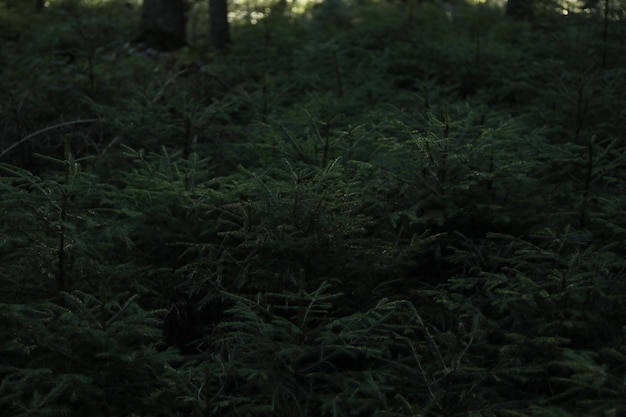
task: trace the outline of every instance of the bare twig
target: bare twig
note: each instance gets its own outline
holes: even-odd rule
[[[99,121],[101,119],[80,119],[78,120],[70,121],[52,125],[30,134],[13,144],[4,150],[0,154],[0,158],[4,157],[7,154],[12,150],[18,146],[31,139],[41,134],[58,128],[79,124],[90,123]]]

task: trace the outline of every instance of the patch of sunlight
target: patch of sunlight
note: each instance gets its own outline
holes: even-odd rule
[[[556,3],[560,9],[561,14],[563,15],[567,15],[572,11],[578,10],[580,2],[577,0],[561,0]]]
[[[503,8],[506,6],[507,0],[466,0],[466,3],[472,5],[486,5],[495,7],[499,8]]]
[[[563,15],[568,15],[571,13],[582,13],[589,14],[594,11],[603,10],[603,0],[589,0],[585,1],[579,0],[559,0],[555,3],[556,7],[556,11],[561,13]]]
[[[278,7],[284,8],[285,11],[295,14],[302,14],[316,4],[323,2],[325,0],[246,0],[234,0],[229,3],[232,9],[249,10],[261,10],[274,9]]]
[[[229,21],[237,21],[246,20],[252,24],[257,24],[268,16],[274,11],[281,9],[285,13],[295,15],[299,15],[303,14],[312,8],[316,4],[322,3],[324,0],[236,0],[231,0],[229,7],[230,10],[228,15]]]
[[[322,3],[324,1],[322,0],[295,0],[291,2],[291,12],[295,14],[302,14],[313,7],[316,4]]]

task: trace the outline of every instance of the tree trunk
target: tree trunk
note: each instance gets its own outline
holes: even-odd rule
[[[186,45],[186,16],[185,18],[186,6],[184,0],[143,0],[140,28],[140,33],[136,40],[150,48],[166,51],[178,49]]]
[[[209,17],[210,37],[210,42],[213,47],[219,50],[226,50],[230,42],[230,35],[228,17],[228,9],[227,0],[209,0],[209,7],[210,13]]]
[[[506,7],[506,15],[513,18],[522,19],[533,19],[534,15],[532,0],[508,0]]]

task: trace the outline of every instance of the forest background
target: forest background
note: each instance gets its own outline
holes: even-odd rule
[[[230,44],[217,50],[209,40],[207,3],[188,3],[185,45],[163,52],[139,42],[141,5],[128,1],[52,0],[48,3],[1,0],[0,5],[0,376],[0,416],[421,416],[626,416],[626,26],[623,0],[582,3],[536,0],[519,14],[496,2],[331,0],[320,3],[250,1],[229,3]]]

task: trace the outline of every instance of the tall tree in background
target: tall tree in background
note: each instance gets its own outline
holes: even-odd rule
[[[186,45],[186,4],[184,0],[143,0],[142,7],[140,27],[140,33],[136,41],[140,42],[151,48],[162,50],[174,50],[182,47]]]
[[[230,35],[228,17],[228,7],[227,0],[209,0],[209,8],[210,14],[209,18],[210,42],[213,47],[219,50],[225,50],[230,42]]]

